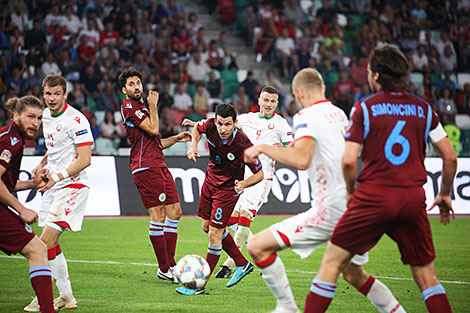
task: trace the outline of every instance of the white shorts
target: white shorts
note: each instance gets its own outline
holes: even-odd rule
[[[289,248],[303,259],[307,257],[320,246],[327,243],[338,220],[336,217],[330,219],[326,209],[311,208],[307,211],[274,224],[269,228],[274,236],[281,249]],[[351,262],[359,266],[368,263],[368,253],[361,255],[354,255]]]
[[[39,215],[38,224],[41,228],[47,225],[59,230],[68,229],[74,231],[80,231],[81,229],[89,193],[89,187],[84,187],[82,188],[72,188],[50,189],[43,194]],[[61,229],[58,228],[60,225]]]
[[[262,181],[256,184],[245,189],[241,195],[234,209],[235,212],[239,212],[243,210],[247,211],[251,216],[253,218],[266,200],[270,192],[272,183],[272,179],[263,179]]]

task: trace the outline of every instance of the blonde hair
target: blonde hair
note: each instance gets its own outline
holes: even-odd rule
[[[40,108],[38,109],[44,110],[44,105],[41,100],[34,96],[25,96],[21,98],[12,98],[8,99],[4,106],[9,112],[14,113],[12,112],[22,113],[26,106]]]
[[[294,77],[292,83],[292,89],[301,88],[305,90],[305,91],[309,90],[313,92],[318,91],[313,89],[318,89],[319,92],[321,92],[324,85],[324,82],[320,73],[316,70],[312,68],[305,68],[298,72]]]

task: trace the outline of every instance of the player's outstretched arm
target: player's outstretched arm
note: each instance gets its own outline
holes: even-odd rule
[[[176,135],[163,139],[161,139],[161,141],[163,149],[169,148],[170,147],[176,143],[179,142],[186,142],[191,141],[192,136],[190,132],[186,131],[185,131]]]
[[[430,210],[436,206],[439,206],[440,212],[440,222],[445,225],[450,222],[450,217],[455,218],[454,212],[452,208],[451,197],[450,199],[451,190],[457,167],[457,158],[448,138],[446,137],[435,143],[433,145],[439,156],[443,159],[443,164],[441,185],[439,193],[436,197],[433,204],[429,210]]]
[[[255,162],[260,154],[264,154],[276,161],[290,167],[296,168],[301,170],[305,170],[309,167],[315,151],[316,141],[311,138],[302,138],[297,140],[294,145],[286,148],[276,147],[270,145],[260,144],[262,145],[253,146],[245,150],[244,155],[244,159],[246,163],[251,163]]]
[[[342,160],[342,167],[343,175],[345,180],[347,192],[347,203],[349,203],[352,197],[352,195],[355,189],[355,183],[357,172],[357,159],[358,155],[361,145],[355,142],[347,141],[345,147],[345,151]]]
[[[181,125],[184,126],[194,127],[197,123],[198,122],[195,122],[187,118],[183,118],[185,119],[183,120]]]
[[[19,191],[31,189],[36,188],[41,188],[46,185],[47,182],[50,177],[49,175],[49,171],[45,169],[41,169],[40,171],[37,171],[35,176],[31,175],[33,179],[26,181],[18,181],[15,186],[15,191]]]
[[[196,126],[193,128],[192,135],[192,139],[190,148],[187,153],[187,155],[188,159],[193,160],[194,162],[198,161],[196,159],[196,157],[200,157],[200,153],[198,148],[198,144],[202,136],[200,132],[198,130]]]
[[[262,169],[248,178],[244,180],[240,181],[236,180],[235,183],[235,191],[239,194],[243,193],[244,189],[254,185],[258,183],[263,180],[264,176],[264,173]]]
[[[21,204],[9,191],[1,178],[6,171],[6,167],[0,166],[0,202],[14,209],[19,213],[19,217],[26,223],[30,224],[35,222],[37,219],[37,214],[35,211],[28,209]]]
[[[47,156],[48,158],[47,152],[41,160],[39,164],[33,169],[32,174],[33,179],[44,167],[47,163]]]

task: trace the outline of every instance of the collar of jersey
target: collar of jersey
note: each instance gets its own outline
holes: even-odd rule
[[[222,144],[225,145],[230,145],[232,144],[234,139],[237,132],[237,128],[234,128],[233,134],[232,134],[231,138],[225,139],[226,140],[222,139],[221,140]]]
[[[323,99],[325,100],[321,100],[313,103],[312,105],[314,105],[322,103],[325,103],[332,102],[328,99]]]
[[[262,114],[259,114],[259,118],[262,119],[270,120],[271,119],[275,116],[275,112],[273,112],[272,116],[268,117],[264,117],[260,115]]]
[[[66,110],[68,108],[68,104],[66,102],[63,109],[63,110],[57,114],[53,115],[55,114],[51,114],[51,117],[55,117],[53,118],[61,116]]]

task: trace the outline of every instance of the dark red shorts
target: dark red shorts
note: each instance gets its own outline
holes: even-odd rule
[[[423,188],[419,187],[395,188],[371,185],[362,183],[356,190],[353,198],[346,211],[337,224],[330,239],[335,244],[352,253],[362,254],[371,249],[385,233],[397,243],[401,254],[403,264],[418,265],[425,265],[434,260],[435,255],[430,226],[426,210],[425,197],[425,192]]]
[[[178,203],[179,199],[175,183],[171,174],[167,167],[156,167],[154,168],[150,168],[146,170],[140,171],[133,174],[133,178],[141,197],[144,207],[148,209],[153,207]]]
[[[2,205],[0,208],[0,249],[9,255],[18,253],[36,236],[30,225],[26,224],[14,213]]]
[[[220,190],[219,188],[208,185],[205,181],[202,187],[199,205],[198,216],[206,220],[210,220],[209,225],[218,228],[225,228],[228,224],[230,217],[239,198],[239,195],[233,190]]]

